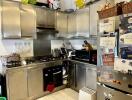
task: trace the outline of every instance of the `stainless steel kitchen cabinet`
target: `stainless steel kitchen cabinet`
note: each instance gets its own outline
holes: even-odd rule
[[[70,13],[72,14],[68,14],[68,33],[74,34],[73,33],[75,34],[77,31],[76,27],[77,29],[76,17],[76,13]]]
[[[71,61],[69,70],[69,83],[71,84],[69,84],[71,88],[77,91],[79,91],[81,88],[86,87],[90,88],[94,90],[96,90],[96,80],[97,78],[96,65],[94,65],[90,64],[77,61]]]
[[[47,27],[50,28],[55,28],[55,16],[56,12],[51,10],[47,10]]]
[[[79,90],[84,87],[86,86],[86,68],[81,64],[77,64],[76,67],[76,89]]]
[[[58,32],[59,30],[59,33],[64,34],[66,33],[67,35],[68,31],[68,15],[66,13],[58,12],[57,11],[56,22],[56,28]]]
[[[37,21],[37,27],[46,28],[55,28],[55,11],[49,9],[39,8],[41,7],[36,7]]]
[[[20,22],[21,20],[20,26],[21,24],[21,32],[22,38],[26,37],[26,38],[30,37],[28,38],[35,38],[36,36],[35,37],[36,31],[36,12],[35,8],[31,5],[27,5],[21,4],[20,7],[21,13]]]
[[[46,27],[47,21],[47,14],[46,9],[43,9],[39,7],[36,7],[36,11],[37,21],[37,27]]]
[[[27,100],[28,96],[28,92],[27,88],[28,90],[27,86],[28,88],[27,83],[27,70],[24,68],[16,68],[16,69],[14,68],[12,69],[7,70],[6,74],[7,86],[8,100]]]
[[[3,33],[3,38],[21,38],[21,34],[20,21],[20,14],[19,3],[17,2],[13,2],[4,0],[0,1],[2,2],[2,33],[3,31],[2,35]]]
[[[82,88],[86,86],[86,68],[82,66],[84,65],[82,64],[80,64],[72,61],[71,63],[70,61],[69,75],[69,83],[71,84],[69,84],[71,88],[77,91],[78,91]]]
[[[42,70],[43,72],[42,67],[32,67],[30,68],[29,66],[28,71],[28,91],[29,97],[30,99],[34,99],[39,97],[43,95],[43,77]]]
[[[80,10],[76,12],[76,17],[77,23],[76,21],[77,25],[77,33],[83,33],[81,34],[85,33],[88,33],[88,35],[90,30],[89,19],[89,9],[87,8]]]
[[[76,87],[76,64],[75,64],[71,62],[68,64],[70,65],[69,68],[69,82],[70,88],[75,89]]]
[[[97,73],[96,66],[92,65],[91,64],[90,68],[86,68],[86,87],[88,87],[94,90],[98,89],[97,88],[96,81],[97,83]]]

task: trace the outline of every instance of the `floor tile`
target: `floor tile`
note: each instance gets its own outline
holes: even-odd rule
[[[78,100],[78,93],[75,91],[69,88],[68,88],[61,90],[52,94],[48,95],[38,99],[36,100]]]

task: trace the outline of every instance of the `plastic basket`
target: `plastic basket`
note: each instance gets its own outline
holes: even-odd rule
[[[131,2],[124,4],[122,8],[123,12],[123,14],[125,14],[132,13],[132,2]]]
[[[105,10],[99,11],[97,11],[99,16],[99,19],[108,18],[108,17],[117,16],[117,7],[116,6]]]
[[[0,97],[0,100],[8,100],[4,97]]]
[[[125,2],[120,2],[122,3],[119,3],[112,7],[101,11],[97,11],[99,16],[99,19],[102,19],[115,16],[121,15],[123,12],[122,11],[122,7],[124,3]]]

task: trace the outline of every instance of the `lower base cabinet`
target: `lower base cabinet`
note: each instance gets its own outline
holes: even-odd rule
[[[28,91],[27,88],[28,90],[27,86],[28,88],[27,83],[27,70],[23,68],[18,68],[20,69],[15,69],[7,70],[6,74],[7,86],[8,100],[29,100],[27,99],[28,95]]]
[[[28,80],[27,78],[28,82],[28,95],[30,99],[33,99],[38,97],[39,96],[43,95],[43,78],[42,74],[43,76],[42,72],[43,74],[42,68],[29,68],[28,71]]]
[[[82,67],[82,64],[76,64],[76,89],[79,90],[85,86],[86,86],[86,69],[83,65]]]
[[[18,69],[16,68],[8,70],[6,76],[7,84],[7,88],[8,100],[32,100],[34,99],[42,96],[44,92],[43,91],[43,73],[42,75],[43,71],[41,66],[40,68],[38,67],[30,67],[32,68],[28,67],[30,68],[18,68]]]
[[[87,68],[86,71],[86,86],[94,90],[97,90],[97,83],[96,85],[97,81],[97,72],[96,67],[92,67],[94,68]],[[93,64],[93,66],[94,66],[94,65]]]
[[[94,90],[98,89],[97,88],[96,83],[97,76],[96,65],[89,64],[76,62],[72,61],[69,66],[69,84],[71,88],[77,91],[79,91],[81,88],[86,87],[90,88]]]

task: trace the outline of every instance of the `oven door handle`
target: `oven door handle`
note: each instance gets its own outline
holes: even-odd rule
[[[52,74],[54,75],[59,74],[63,71],[59,71],[55,73]]]

